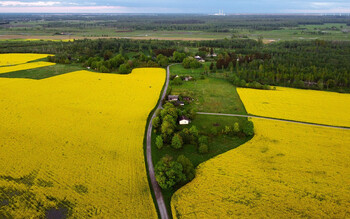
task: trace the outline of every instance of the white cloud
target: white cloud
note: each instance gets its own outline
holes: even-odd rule
[[[6,7],[7,6],[26,6],[30,7],[45,6],[52,6],[61,4],[61,2],[47,1],[42,1],[30,2],[12,1],[1,1],[0,4],[0,6]]]
[[[350,8],[330,8],[328,9],[298,9],[294,10],[294,9],[289,10],[285,10],[282,12],[289,13],[315,13],[319,14],[336,13],[346,13],[346,14],[350,13]]]
[[[329,9],[327,8],[332,7],[334,6],[334,3],[330,2],[311,2],[310,5],[312,8],[320,9],[321,8],[325,8]]]
[[[312,2],[311,4],[314,6],[324,6],[322,7],[326,6],[329,6],[333,4],[334,3],[328,2]]]

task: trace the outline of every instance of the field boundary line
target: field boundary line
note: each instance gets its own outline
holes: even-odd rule
[[[278,121],[293,123],[308,125],[321,127],[334,128],[339,129],[350,130],[350,127],[336,126],[321,124],[307,122],[297,121],[292,120],[275,118],[269,117],[259,116],[247,114],[248,115],[237,114],[233,114],[217,113],[201,112],[197,112],[197,114],[202,115],[207,115],[222,116],[237,117],[256,118],[271,120]]]

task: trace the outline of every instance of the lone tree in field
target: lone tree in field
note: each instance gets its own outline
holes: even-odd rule
[[[168,189],[172,187],[179,182],[184,181],[186,178],[185,174],[183,173],[183,169],[182,165],[178,162],[172,160],[172,157],[166,156],[165,156],[156,164],[155,169],[155,173],[156,179],[159,185],[162,189]]]

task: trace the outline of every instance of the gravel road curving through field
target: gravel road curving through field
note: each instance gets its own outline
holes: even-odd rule
[[[148,168],[149,175],[153,189],[156,199],[161,218],[164,219],[168,219],[169,217],[167,209],[164,200],[161,189],[156,180],[155,177],[154,167],[152,161],[151,139],[152,131],[152,122],[156,115],[156,111],[155,110],[149,122],[147,132],[147,142],[146,153]],[[157,107],[157,109],[161,109],[162,107],[162,101],[165,97],[168,88],[169,82],[170,69],[170,65],[167,67],[166,80],[162,95]]]

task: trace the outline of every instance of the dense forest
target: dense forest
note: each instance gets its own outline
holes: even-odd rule
[[[233,53],[226,53],[220,54],[216,63],[217,70],[223,68],[232,72],[231,81],[238,86],[244,86],[245,83],[258,82],[262,85],[272,85],[287,86],[299,88],[324,89],[332,89],[341,92],[348,92],[350,87],[350,42],[335,42],[315,40],[316,41],[296,41],[275,43],[264,47],[254,53],[244,55]]]
[[[332,90],[340,92],[350,92],[350,42],[314,40],[310,41],[289,41],[264,44],[258,41],[246,39],[233,39],[198,41],[172,41],[150,40],[110,39],[89,40],[85,39],[71,42],[36,41],[3,41],[0,45],[0,53],[29,52],[57,54],[50,61],[67,64],[72,63],[80,63],[84,66],[103,72],[112,72],[127,73],[136,67],[154,67],[159,66],[163,67],[173,62],[182,63],[188,63],[189,68],[195,68],[203,66],[196,63],[190,64],[186,58],[190,56],[200,55],[205,58],[210,53],[217,52],[217,57],[208,59],[212,64],[207,72],[226,72],[228,79],[238,86],[245,86],[250,83],[255,82],[254,88],[259,88],[265,85],[282,86],[326,90]]]

